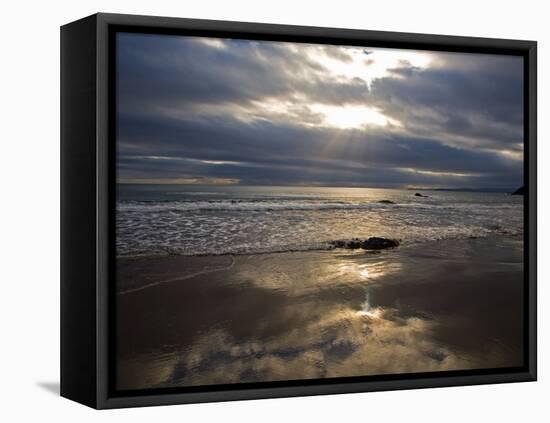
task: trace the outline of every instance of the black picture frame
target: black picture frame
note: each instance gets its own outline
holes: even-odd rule
[[[280,25],[111,14],[98,13],[61,27],[61,395],[96,409],[344,393],[513,382],[535,381],[537,376],[536,269],[537,254],[536,243],[536,188],[537,44],[533,41],[526,41]],[[114,35],[117,31],[242,38],[263,40],[303,42],[443,51],[510,54],[524,56],[524,181],[527,189],[524,198],[525,216],[524,247],[525,305],[525,364],[521,368],[452,371],[443,372],[257,383],[125,392],[116,392],[110,382],[114,361],[112,357],[114,331],[111,324],[113,312],[114,216],[114,143],[115,129],[114,108],[115,94],[113,69],[115,58]]]

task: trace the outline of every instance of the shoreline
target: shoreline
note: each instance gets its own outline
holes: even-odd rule
[[[419,245],[406,245],[378,252],[338,249],[330,250],[227,256],[166,256],[118,260],[117,279],[126,289],[148,282],[148,286],[117,295],[117,386],[121,389],[130,389],[296,379],[504,367],[522,364],[522,325],[516,316],[522,316],[523,275],[522,236],[493,236],[484,238],[436,241]]]

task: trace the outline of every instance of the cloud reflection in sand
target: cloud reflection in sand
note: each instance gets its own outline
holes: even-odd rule
[[[433,322],[417,318],[401,319],[391,310],[373,309],[369,311],[344,309],[336,311],[317,321],[312,321],[304,328],[292,328],[283,336],[264,341],[252,339],[242,343],[222,329],[214,329],[200,337],[192,347],[167,354],[150,369],[147,364],[149,360],[140,357],[127,364],[143,376],[142,386],[174,386],[299,379],[413,372],[420,368],[424,371],[448,370],[467,367],[469,363],[435,344],[430,338]]]
[[[486,334],[496,329],[492,319],[476,317],[487,309],[482,297],[478,307],[461,316],[462,310],[471,305],[460,305],[456,310],[450,305],[444,313],[436,307],[445,299],[429,300],[432,294],[449,296],[449,304],[459,297],[453,292],[438,291],[444,282],[447,289],[463,289],[452,279],[463,280],[460,271],[427,278],[432,284],[425,282],[427,269],[432,265],[425,252],[411,260],[401,250],[378,254],[327,252],[275,254],[238,257],[231,271],[214,273],[121,296],[121,307],[126,310],[125,300],[137,310],[121,335],[118,381],[121,388],[165,387],[417,372],[478,368],[488,365],[502,366],[516,360],[517,354],[503,353],[502,345],[488,340]],[[464,333],[471,333],[474,327],[481,344],[469,345]],[[124,311],[123,317],[133,313]]]

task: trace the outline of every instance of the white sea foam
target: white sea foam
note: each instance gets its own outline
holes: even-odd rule
[[[277,195],[258,189],[254,191],[226,193],[224,199],[221,190],[211,193],[167,195],[144,202],[137,197],[117,201],[117,255],[134,255],[179,254],[183,255],[260,253],[283,251],[328,249],[332,240],[358,237],[381,236],[402,239],[404,244],[454,238],[480,237],[498,234],[523,234],[523,206],[520,198],[503,194],[431,192],[429,198],[416,198],[411,191],[397,190],[368,190],[362,195],[319,190],[304,193],[282,192]],[[380,200],[391,200],[394,204],[380,203]]]
[[[154,211],[172,212],[187,211],[246,211],[297,210],[355,210],[379,208],[387,208],[395,205],[390,204],[372,203],[353,203],[322,201],[305,201],[301,200],[289,201],[280,201],[279,200],[224,200],[202,201],[144,202],[134,202],[120,203],[116,206],[118,211],[145,211],[149,212]]]

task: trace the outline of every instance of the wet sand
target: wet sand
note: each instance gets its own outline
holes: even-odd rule
[[[523,246],[520,238],[494,237],[481,239],[453,240],[406,246],[377,253],[343,250],[235,256],[135,258],[117,260],[117,388],[122,390],[248,382],[522,366],[523,360]]]

